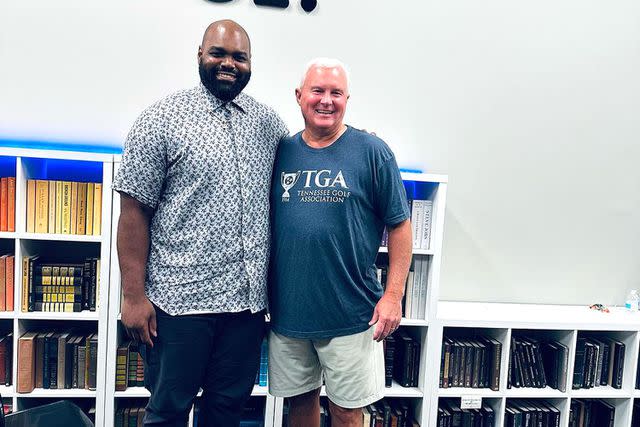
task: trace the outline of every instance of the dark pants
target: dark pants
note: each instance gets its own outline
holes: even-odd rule
[[[189,412],[200,387],[203,391],[200,407],[199,427],[221,426],[238,427],[245,404],[251,393],[259,366],[261,345],[265,332],[264,311],[253,314],[249,312],[177,316],[171,316],[156,307],[158,337],[154,339],[154,347],[145,347],[145,385],[152,394],[145,411],[144,426],[163,427],[183,427],[187,425]]]

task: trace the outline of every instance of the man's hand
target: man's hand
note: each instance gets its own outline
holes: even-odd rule
[[[374,309],[373,316],[369,323],[370,326],[376,324],[373,337],[377,341],[381,341],[396,330],[400,324],[402,313],[402,295],[396,295],[385,293],[379,301]]]
[[[122,324],[125,327],[130,338],[139,343],[149,344],[153,348],[153,341],[151,337],[157,337],[156,313],[154,307],[146,296],[136,298],[124,296],[122,306]]]

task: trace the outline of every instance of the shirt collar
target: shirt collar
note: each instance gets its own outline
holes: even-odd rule
[[[248,108],[249,97],[243,93],[238,94],[234,99],[226,103],[221,100],[215,96],[200,82],[199,87],[205,101],[208,107],[211,111],[215,111],[224,106],[227,105],[233,106],[241,112],[246,113]]]

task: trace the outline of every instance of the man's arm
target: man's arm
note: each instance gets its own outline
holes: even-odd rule
[[[152,336],[157,336],[156,319],[155,309],[145,294],[145,273],[149,250],[149,224],[152,213],[151,209],[125,193],[120,193],[121,199],[121,209],[117,233],[117,245],[119,262],[121,273],[121,284],[123,292],[122,310],[122,323],[133,340],[153,346]]]
[[[402,300],[405,289],[405,283],[411,262],[412,252],[412,233],[410,220],[408,219],[388,229],[388,248],[389,266],[385,293],[376,305],[370,325],[377,323],[373,338],[378,341],[382,340],[398,328],[402,315]]]

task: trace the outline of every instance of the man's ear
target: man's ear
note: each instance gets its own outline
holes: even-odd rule
[[[202,47],[200,45],[198,48],[197,57],[199,61],[203,53],[202,51]]]
[[[298,104],[299,105],[300,105],[301,91],[299,88],[296,88],[295,91],[296,100]]]

